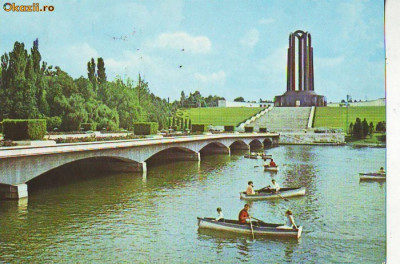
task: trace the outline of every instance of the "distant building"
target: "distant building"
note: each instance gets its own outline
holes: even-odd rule
[[[259,103],[253,102],[255,103],[245,102],[239,102],[222,100],[218,100],[218,107],[267,107],[274,104],[272,102],[270,103],[262,102],[264,103]]]
[[[326,106],[326,97],[315,93],[314,90],[314,79],[313,56],[313,49],[311,43],[311,37],[310,33],[299,30],[289,35],[289,45],[287,59],[287,90],[282,96],[275,96],[274,105],[280,107],[298,107],[321,106]],[[296,52],[296,37],[297,39],[297,55]],[[296,77],[296,68],[298,73],[297,78]]]
[[[386,98],[381,98],[374,100],[370,100],[354,102],[349,102],[349,106],[351,107],[370,106],[386,106]],[[339,102],[334,102],[332,103],[328,103],[327,106],[330,107],[345,107],[345,103]]]

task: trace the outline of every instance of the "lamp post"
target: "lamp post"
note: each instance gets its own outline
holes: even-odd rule
[[[349,95],[347,95],[346,106],[346,134],[350,133],[349,132],[348,117],[349,99],[350,100],[351,100],[351,96]]]

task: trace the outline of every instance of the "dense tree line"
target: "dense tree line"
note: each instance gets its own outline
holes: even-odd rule
[[[195,91],[194,93],[190,93],[189,96],[184,95],[186,94],[182,90],[181,95],[179,102],[175,102],[175,104],[179,107],[186,108],[207,107],[217,107],[218,105],[218,100],[226,100],[224,99],[226,98],[215,95],[214,96],[210,95],[207,97],[203,97],[199,91]]]
[[[355,124],[351,123],[350,122],[349,129],[349,134],[353,137],[357,139],[367,138],[365,137],[370,136],[376,131],[377,132],[386,132],[386,125],[385,121],[379,122],[377,123],[376,128],[373,123],[373,122],[368,123],[365,117],[363,121],[362,122],[360,118],[356,118]]]
[[[177,104],[170,104],[164,99],[159,98],[150,92],[148,83],[139,76],[137,81],[129,79],[125,82],[119,78],[108,82],[103,58],[92,59],[87,63],[88,76],[75,79],[70,76],[58,66],[53,67],[41,60],[41,55],[39,51],[39,41],[35,40],[29,54],[25,48],[24,43],[16,42],[12,51],[1,56],[0,87],[0,121],[6,118],[17,119],[46,118],[49,130],[56,128],[63,131],[74,131],[79,129],[81,123],[96,123],[98,129],[116,130],[120,128],[131,129],[134,122],[151,121],[158,122],[160,129],[168,126],[169,118]]]

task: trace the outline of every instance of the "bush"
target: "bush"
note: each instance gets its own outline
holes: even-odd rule
[[[96,123],[81,123],[80,128],[82,129],[80,130],[87,131],[92,130],[96,130]]]
[[[254,128],[255,127],[245,127],[245,132],[249,133],[253,132]]]
[[[0,133],[4,132],[3,131],[2,121],[1,123],[0,121]]]
[[[207,132],[208,130],[208,125],[204,124],[192,124],[192,131],[193,133],[198,132]]]
[[[133,124],[134,128],[134,134],[137,135],[147,135],[156,134],[158,129],[158,123],[156,122],[139,122]]]
[[[60,129],[62,122],[62,121],[61,117],[57,116],[53,116],[55,117],[50,117],[46,118],[47,127],[47,131],[52,131],[56,128]]]
[[[260,133],[266,133],[267,132],[267,128],[263,127],[260,127],[259,130]]]
[[[224,131],[227,132],[233,132],[234,130],[234,126],[224,126]]]
[[[26,139],[34,140],[38,140],[43,139],[46,132],[46,119],[9,119],[7,120],[3,120],[4,138],[12,140],[28,140]]]

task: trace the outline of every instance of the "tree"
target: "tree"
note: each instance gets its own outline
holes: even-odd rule
[[[369,126],[367,121],[365,117],[364,120],[362,122],[362,135],[363,133],[362,137],[364,138],[368,136],[367,135],[369,134]]]
[[[363,138],[363,131],[362,124],[360,118],[358,118],[357,116],[356,121],[353,128],[353,134],[355,138],[359,139]]]
[[[372,136],[372,135],[374,131],[374,127],[373,122],[370,122],[369,127],[369,129],[368,134]]]
[[[101,57],[97,59],[97,81],[99,84],[103,84],[106,83],[107,79],[105,70],[105,66],[103,58],[101,58]]]
[[[353,125],[354,126],[352,122],[351,122],[349,126],[349,134],[353,136],[354,136],[353,131],[353,127],[354,129]]]
[[[242,97],[238,97],[233,100],[236,102],[245,102],[244,98]]]
[[[87,66],[88,74],[88,78],[89,80],[92,84],[95,91],[97,90],[96,80],[97,82],[96,75],[96,65],[93,57],[88,63]]]

